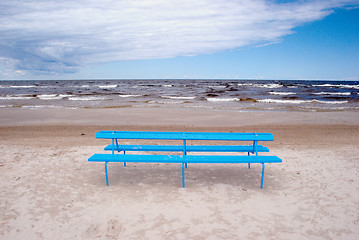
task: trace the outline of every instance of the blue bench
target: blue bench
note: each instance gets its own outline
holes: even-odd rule
[[[263,183],[265,163],[282,163],[281,159],[275,156],[259,156],[258,152],[269,152],[268,148],[258,145],[258,141],[273,141],[273,135],[269,133],[226,133],[194,132],[159,132],[137,131],[101,131],[96,134],[96,138],[103,139],[111,139],[112,143],[104,148],[107,151],[111,151],[111,154],[95,154],[87,160],[91,162],[105,162],[106,185],[109,186],[107,166],[107,162],[123,162],[125,166],[127,162],[146,163],[178,163],[182,164],[182,186],[185,187],[185,169],[189,163],[248,163],[249,169],[251,163],[261,163],[262,167],[261,188],[263,188]],[[124,145],[117,142],[122,139],[151,140],[178,140],[182,141],[183,145]],[[186,145],[189,140],[196,141],[200,140],[223,141],[244,141],[252,143],[248,145]],[[188,155],[189,152],[247,152],[247,155]],[[160,155],[138,154],[126,154],[126,151],[150,152],[154,151],[163,152],[182,152],[182,155]],[[123,152],[123,154],[118,153]]]

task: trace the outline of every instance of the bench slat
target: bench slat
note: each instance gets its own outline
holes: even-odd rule
[[[239,141],[251,141],[255,140],[260,141],[273,141],[273,135],[270,133],[224,133],[216,132],[218,133],[206,132],[190,132],[186,133],[186,139],[191,140],[212,140]]]
[[[96,138],[101,138],[110,139],[114,138],[119,139],[138,139],[159,140],[183,140],[183,133],[177,132],[156,132],[130,131],[103,131],[96,133]]]
[[[218,156],[210,155],[206,156],[186,155],[150,155],[114,154],[95,154],[89,158],[88,161],[93,162],[141,162],[164,163],[279,163],[283,161],[275,156]]]
[[[186,155],[185,158],[185,162],[190,163],[279,163],[283,161],[279,158],[275,156],[213,156],[215,155],[206,156]]]
[[[159,132],[137,131],[102,131],[97,133],[96,134],[96,138],[111,139],[140,139],[163,140],[201,140],[234,141],[273,141],[274,137],[271,133],[224,133],[218,132],[214,133],[212,132]]]
[[[253,152],[253,145],[186,145],[186,152]],[[183,151],[183,145],[118,145],[114,145],[114,151],[148,151],[179,152]],[[256,146],[258,152],[269,152],[268,148],[261,145]],[[111,143],[110,145],[106,146],[104,150],[111,151],[113,146]]]
[[[93,162],[143,162],[162,163],[182,163],[183,161],[182,155],[147,155],[119,154],[95,154],[89,158],[88,161]]]

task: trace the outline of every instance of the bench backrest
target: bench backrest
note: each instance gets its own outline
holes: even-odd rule
[[[162,132],[140,131],[101,131],[96,134],[96,138],[105,139],[138,139],[161,140],[212,140],[235,141],[273,141],[274,137],[271,133],[232,133],[210,132]]]

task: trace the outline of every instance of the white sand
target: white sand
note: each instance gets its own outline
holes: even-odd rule
[[[253,163],[250,170],[245,164],[232,165],[228,164],[191,164],[186,171],[186,188],[181,188],[181,165],[171,164],[129,164],[126,168],[121,164],[109,163],[110,187],[105,186],[104,164],[87,162],[88,157],[97,152],[101,152],[105,142],[94,138],[94,132],[104,128],[100,126],[65,126],[57,125],[47,127],[33,126],[0,128],[1,153],[0,158],[0,239],[359,239],[359,127],[351,117],[346,119],[351,125],[327,125],[318,123],[327,121],[322,114],[312,114],[314,125],[266,125],[248,126],[243,129],[268,130],[273,132],[276,139],[270,145],[271,155],[276,155],[283,159],[283,164],[266,164],[264,188],[260,189],[261,166]],[[152,130],[157,127],[134,125],[131,130],[138,128]],[[209,126],[196,129],[210,131]],[[167,126],[163,129],[184,128]],[[227,126],[227,131],[238,130]],[[12,122],[17,126],[16,117]],[[55,124],[44,121],[48,125]]]

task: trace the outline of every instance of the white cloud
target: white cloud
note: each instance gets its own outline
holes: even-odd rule
[[[83,65],[123,60],[166,58],[204,54],[239,48],[250,45],[265,45],[277,42],[284,36],[293,33],[293,28],[309,22],[321,19],[330,14],[335,7],[345,7],[354,1],[347,1],[320,0],[312,1],[297,1],[279,4],[272,0],[158,0],[106,0],[102,1],[88,0],[65,0],[59,1],[41,0],[25,0],[21,1],[4,1],[0,3],[0,57],[7,59],[15,64],[14,69],[36,72],[51,73],[74,72]]]

